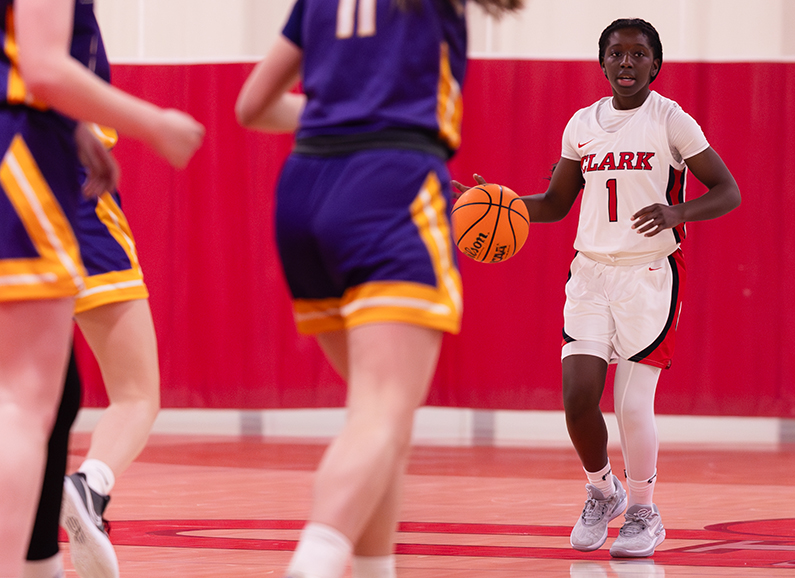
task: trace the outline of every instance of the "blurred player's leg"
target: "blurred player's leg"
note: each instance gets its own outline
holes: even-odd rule
[[[105,464],[116,478],[121,475],[144,448],[160,407],[159,387],[160,380],[156,337],[148,299],[139,299],[100,306],[77,314],[75,319],[98,362],[110,403],[94,429],[86,460],[96,460]],[[112,480],[103,480],[98,477],[96,491],[108,495],[113,484]],[[90,487],[95,485],[90,472],[86,472]]]
[[[425,400],[441,346],[441,332],[409,324],[391,323],[374,323],[354,327],[349,333],[348,416],[343,430],[326,451],[316,476],[313,508],[308,525],[287,572],[319,578],[339,578],[355,545],[366,545],[369,552],[390,555],[392,544],[387,542],[396,526],[398,509],[392,502],[398,495],[388,496],[396,479],[402,477],[410,445],[414,412]],[[377,525],[372,522],[374,513],[383,504],[385,517]],[[369,529],[374,534],[364,536]]]
[[[63,384],[69,353],[70,333],[72,326],[73,298],[0,302],[0,383],[0,438],[6,441],[0,445],[0,461],[3,465],[0,475],[0,558],[0,576],[20,576],[33,524],[42,482],[47,446]]]
[[[76,320],[98,362],[110,402],[92,433],[91,445],[85,460],[76,473],[67,477],[64,488],[63,524],[69,535],[71,557],[80,578],[115,578],[118,574],[118,562],[107,534],[103,517],[116,477],[125,471],[144,447],[159,409],[159,375],[157,345],[149,304],[147,298],[106,304],[77,313]]]
[[[74,353],[72,350],[67,370],[62,397],[48,446],[47,459],[40,499],[23,572],[23,578],[57,578],[63,575],[63,566],[58,541],[60,515],[63,491],[64,477],[66,472],[69,440],[69,433],[79,411],[81,398],[81,383]]]

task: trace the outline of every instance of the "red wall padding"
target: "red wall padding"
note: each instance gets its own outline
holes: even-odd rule
[[[273,190],[280,166],[291,145],[291,137],[254,134],[236,126],[232,107],[251,64],[114,66],[114,84],[159,104],[188,110],[208,127],[206,142],[186,171],[175,172],[145,147],[126,138],[118,145],[123,205],[135,234],[148,285],[160,344],[163,407],[236,408],[330,407],[344,404],[344,386],[322,357],[314,341],[296,334],[274,247],[272,226]],[[666,63],[653,88],[679,102],[703,127],[711,143],[732,170],[744,195],[742,207],[719,220],[688,224],[689,235],[683,246],[688,266],[688,285],[673,368],[663,373],[657,395],[658,413],[712,415],[795,416],[795,221],[791,215],[795,181],[795,63]],[[430,405],[504,409],[561,409],[559,352],[565,284],[577,219],[577,207],[561,223],[532,225],[528,242],[516,257],[499,265],[479,264],[461,257],[465,304],[462,334],[446,338],[437,375],[428,401]],[[465,94],[464,145],[450,166],[454,177],[468,183],[474,171],[525,194],[543,192],[551,164],[559,158],[561,133],[572,112],[609,93],[608,85],[595,62],[477,61],[471,62]],[[87,406],[105,405],[106,400],[95,361],[79,336],[78,349],[86,387],[84,399]],[[703,193],[703,187],[693,179],[687,189],[690,197]],[[608,386],[603,407],[610,409],[613,395]]]

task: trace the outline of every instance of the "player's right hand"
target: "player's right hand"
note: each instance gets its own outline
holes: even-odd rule
[[[161,113],[160,123],[161,129],[156,136],[156,140],[153,144],[154,148],[173,166],[177,168],[184,168],[202,143],[205,133],[205,127],[189,115],[176,109],[164,109]]]
[[[452,179],[451,183],[453,187],[453,200],[457,200],[460,196],[471,188],[464,185],[458,181]],[[473,177],[476,182],[475,186],[487,184],[486,180],[481,176],[477,174],[474,174]]]
[[[76,126],[75,137],[79,160],[86,170],[86,178],[82,188],[85,198],[97,198],[106,191],[114,192],[119,178],[119,167],[112,155],[105,146],[82,121]]]

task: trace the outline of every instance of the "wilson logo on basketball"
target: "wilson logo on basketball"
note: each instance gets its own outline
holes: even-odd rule
[[[489,235],[485,233],[480,232],[475,239],[471,246],[466,246],[462,247],[462,251],[470,257],[479,261],[478,256],[481,252],[487,245],[489,239]]]
[[[504,261],[515,255],[525,242],[528,234],[529,218],[525,204],[516,193],[506,187],[495,184],[487,184],[474,187],[466,191],[457,201],[452,211],[452,224],[456,245],[469,258],[482,263],[496,263]]]

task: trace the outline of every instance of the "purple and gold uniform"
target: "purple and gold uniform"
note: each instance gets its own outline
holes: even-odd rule
[[[418,7],[402,12],[391,0],[297,0],[282,34],[303,51],[302,80],[307,102],[301,118],[295,149],[283,168],[277,191],[276,233],[281,260],[292,295],[298,330],[310,333],[348,328],[371,322],[406,322],[450,332],[459,331],[462,305],[461,284],[449,225],[450,179],[445,162],[460,145],[461,89],[466,63],[466,25],[463,12],[447,0],[423,0]]]
[[[0,301],[11,301],[73,297],[83,286],[84,270],[73,228],[81,189],[78,171],[79,164],[74,137],[74,121],[46,108],[29,93],[19,73],[17,58],[18,50],[15,37],[13,0],[0,0],[3,18],[1,27],[2,47],[0,54],[0,150],[4,151],[0,165]]]
[[[9,0],[5,3],[4,51],[0,61],[5,99],[0,113],[4,120],[2,130],[5,155],[0,172],[0,185],[5,194],[0,197],[1,217],[4,224],[0,233],[0,299],[8,300],[73,296],[77,290],[76,313],[108,303],[148,297],[129,225],[119,206],[118,194],[105,192],[99,199],[84,199],[80,188],[86,176],[77,156],[73,135],[75,122],[47,109],[26,91],[16,66],[16,50],[13,31],[13,3]],[[104,80],[109,81],[110,67],[90,0],[78,0],[75,5],[71,55]],[[114,130],[93,126],[96,136],[110,149],[119,138]]]
[[[106,192],[97,199],[81,199],[78,207],[76,233],[86,271],[85,286],[78,295],[75,309],[77,313],[110,303],[149,298],[148,291],[144,283],[135,245],[129,225],[120,207],[120,200],[117,192]],[[105,81],[110,82],[110,67],[91,0],[81,0],[76,7],[75,18],[75,31],[72,43],[71,55]],[[117,143],[118,136],[115,130],[91,124],[95,135],[109,150]],[[85,179],[85,173],[81,170],[81,179]]]
[[[135,245],[129,225],[120,207],[118,192],[106,192],[97,199],[82,198],[78,207],[76,233],[86,271],[85,286],[78,295],[75,309],[77,313],[110,303],[149,298],[148,291],[144,283]],[[72,43],[71,55],[105,81],[110,82],[110,67],[91,0],[81,0],[75,11],[75,31]],[[113,129],[91,125],[94,134],[110,150],[118,140],[118,133]],[[81,167],[81,179],[85,179],[85,174]]]

